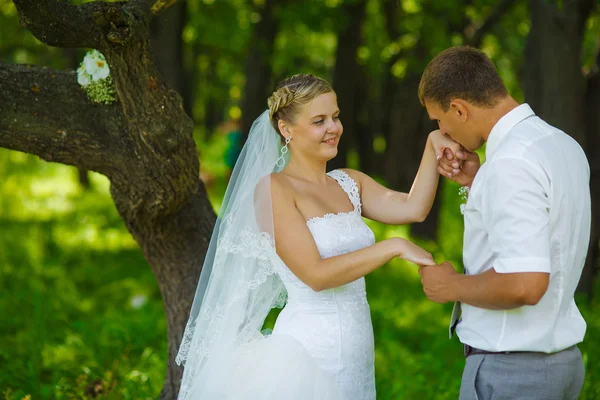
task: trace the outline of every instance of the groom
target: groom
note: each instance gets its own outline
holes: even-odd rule
[[[434,58],[424,71],[419,88],[419,96],[431,119],[438,122],[440,130],[464,146],[469,151],[455,154],[458,161],[449,155],[440,162],[439,172],[471,189],[464,210],[465,231],[463,256],[466,274],[458,274],[450,263],[420,268],[424,292],[431,300],[442,303],[454,300],[462,309],[462,316],[453,327],[464,346],[466,365],[461,382],[460,399],[577,399],[584,381],[584,367],[578,345],[583,339],[587,327],[574,301],[574,295],[584,264],[589,242],[591,216],[589,182],[590,171],[584,152],[571,137],[537,117],[527,104],[518,104],[508,93],[492,62],[481,51],[468,47],[455,47],[446,50]],[[480,161],[474,151],[486,143],[485,162],[478,171]]]

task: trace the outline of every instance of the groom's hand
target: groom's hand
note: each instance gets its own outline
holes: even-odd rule
[[[438,172],[442,175],[458,183],[462,186],[470,186],[480,166],[480,159],[476,152],[470,152],[464,149],[462,149],[454,153],[446,149],[442,158],[440,159],[438,167]]]
[[[429,266],[423,266],[419,268],[419,273],[421,276],[421,281],[425,295],[431,300],[438,303],[444,303],[455,300],[452,289],[451,282],[452,278],[458,275],[458,274],[450,262],[447,261],[439,265]]]

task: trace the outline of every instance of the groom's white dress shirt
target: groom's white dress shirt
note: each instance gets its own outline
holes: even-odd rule
[[[464,266],[467,274],[479,274],[491,268],[500,273],[543,272],[550,274],[550,282],[546,293],[537,305],[508,310],[489,310],[462,304],[462,319],[456,329],[461,342],[476,348],[488,351],[534,351],[550,353],[562,350],[582,341],[586,330],[586,325],[574,301],[573,296],[583,268],[589,244],[591,216],[591,205],[589,185],[589,166],[584,152],[574,139],[540,119],[527,104],[522,104],[501,118],[492,130],[487,141],[486,160],[476,175],[464,212]]]

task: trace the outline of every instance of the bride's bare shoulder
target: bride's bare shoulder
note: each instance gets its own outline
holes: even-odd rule
[[[284,174],[278,173],[271,173],[269,182],[271,189],[272,198],[274,202],[284,201],[288,201],[293,200],[294,196],[293,188],[288,178]]]

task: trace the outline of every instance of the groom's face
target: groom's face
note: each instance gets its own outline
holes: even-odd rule
[[[468,119],[468,112],[466,106],[461,103],[452,102],[448,110],[444,111],[437,103],[433,102],[425,101],[425,106],[429,115],[430,119],[437,122],[441,132],[447,135],[454,140],[470,151],[474,151],[479,148],[482,144],[473,131],[472,123]]]

